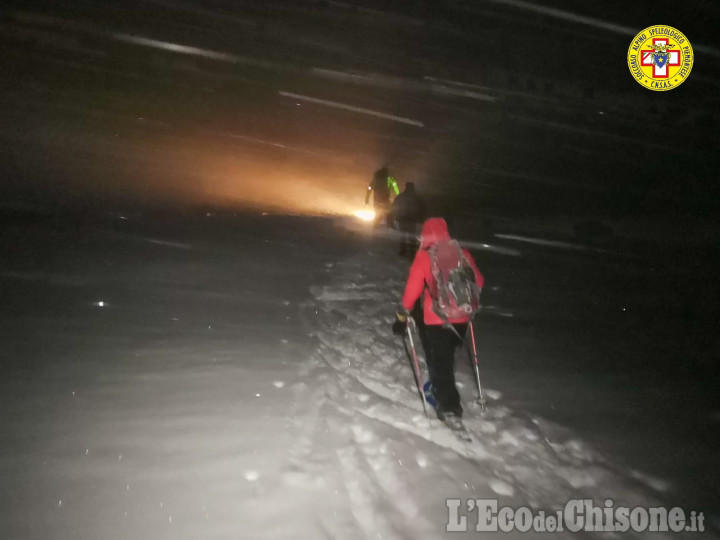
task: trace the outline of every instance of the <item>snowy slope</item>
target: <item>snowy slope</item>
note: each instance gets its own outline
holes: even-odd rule
[[[5,376],[0,383],[0,405],[5,436],[0,463],[4,487],[0,502],[0,537],[16,539],[197,539],[336,538],[429,539],[478,536],[476,532],[446,534],[446,498],[499,498],[501,503],[554,510],[572,498],[613,499],[616,505],[655,505],[653,482],[594,450],[576,435],[507,402],[492,380],[485,380],[491,400],[485,417],[471,403],[475,392],[465,358],[458,358],[467,425],[476,441],[463,443],[436,422],[425,419],[402,345],[389,329],[408,265],[396,257],[394,240],[330,226],[330,221],[257,216],[220,223],[134,224],[78,230],[39,226],[35,230],[3,231],[2,241],[12,255],[2,262],[3,306],[2,348]],[[501,316],[500,308],[482,316]]]
[[[366,512],[356,511],[355,518],[366,537],[399,538],[439,538],[446,519],[445,498],[499,498],[502,505],[516,506],[525,505],[544,510],[561,509],[565,502],[573,498],[594,499],[599,506],[609,497],[618,506],[659,506],[649,486],[654,480],[617,466],[574,435],[525,411],[510,409],[504,402],[500,390],[486,390],[490,400],[485,416],[473,402],[476,396],[467,356],[458,355],[459,387],[466,408],[465,423],[476,439],[471,443],[461,442],[437,421],[426,421],[415,389],[412,372],[399,340],[388,332],[408,268],[381,251],[362,254],[335,266],[335,282],[312,290],[319,305],[317,335],[321,343],[318,353],[318,368],[326,389],[325,404],[328,427],[332,433],[346,433],[350,444],[338,457],[351,493],[356,490]],[[396,302],[378,301],[392,297]]]

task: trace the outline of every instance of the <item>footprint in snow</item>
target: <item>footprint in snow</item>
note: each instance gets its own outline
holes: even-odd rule
[[[492,434],[497,432],[497,429],[494,423],[482,420],[480,424],[479,429],[482,433],[488,434]]]
[[[496,478],[493,478],[490,482],[490,487],[497,495],[510,496],[514,495],[514,488],[508,483],[503,481]]]
[[[361,426],[355,425],[351,428],[354,435],[355,440],[360,443],[368,443],[374,439],[373,433],[368,430],[364,429]]]

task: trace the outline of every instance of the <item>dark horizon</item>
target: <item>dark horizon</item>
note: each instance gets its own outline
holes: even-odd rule
[[[668,215],[680,220],[713,217],[719,206],[717,135],[720,52],[709,46],[718,11],[702,3],[682,15],[654,3],[654,18],[671,17],[697,48],[694,69],[687,82],[672,92],[648,92],[633,81],[624,59],[631,39],[622,32],[646,17],[642,10],[574,13],[570,3],[541,4],[539,13],[514,2],[490,2],[473,9],[460,2],[422,2],[400,6],[368,1],[350,5],[330,2],[284,2],[264,4],[138,2],[115,7],[95,3],[18,5],[4,11],[1,149],[3,203],[51,207],[62,204],[129,204],[223,206],[276,211],[349,214],[362,203],[363,191],[374,170],[387,162],[400,182],[412,181],[441,208],[454,207],[463,212],[548,215]],[[347,107],[393,116],[380,118]],[[585,65],[585,48],[595,56]]]

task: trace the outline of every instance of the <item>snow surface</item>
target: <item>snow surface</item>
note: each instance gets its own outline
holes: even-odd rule
[[[425,419],[402,344],[389,330],[408,266],[395,255],[395,241],[354,227],[331,227],[327,220],[249,216],[228,223],[165,224],[159,232],[146,223],[67,230],[5,231],[4,242],[14,245],[14,256],[5,262],[0,276],[7,291],[2,336],[5,371],[0,400],[5,436],[0,463],[4,485],[0,537],[64,539],[264,538],[423,539],[478,537],[478,533],[445,533],[447,498],[500,498],[501,504],[555,510],[572,498],[613,499],[616,506],[658,506],[667,482],[613,461],[576,434],[506,399],[504,390],[487,378],[488,411],[483,416],[473,403],[474,384],[465,355],[458,355],[458,385],[466,407],[466,424],[475,441],[462,442],[437,421]],[[489,318],[513,315],[500,305],[482,315]],[[487,343],[480,343],[481,362],[487,361]],[[486,538],[514,537],[499,533]]]

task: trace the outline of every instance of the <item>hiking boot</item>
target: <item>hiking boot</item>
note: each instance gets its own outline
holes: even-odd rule
[[[459,431],[464,429],[464,425],[462,421],[462,418],[451,412],[444,413],[444,418],[442,419],[449,428],[454,431]]]

